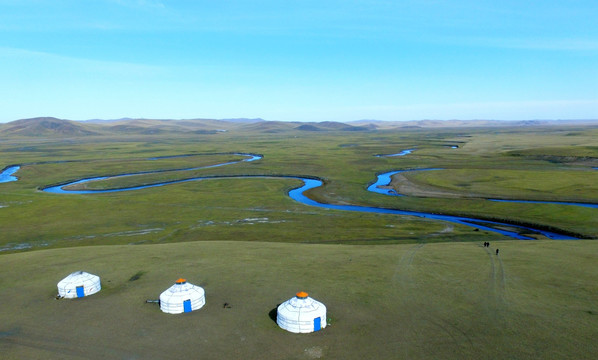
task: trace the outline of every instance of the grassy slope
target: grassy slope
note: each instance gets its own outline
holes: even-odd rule
[[[494,243],[488,251],[478,243],[457,243],[366,246],[314,245],[270,243],[204,242],[141,246],[101,246],[47,250],[3,255],[0,266],[3,301],[0,329],[0,351],[5,359],[158,358],[199,357],[203,359],[307,359],[320,357],[329,359],[396,358],[423,359],[591,359],[598,349],[595,339],[598,334],[598,267],[593,256],[598,250],[597,242],[506,241]],[[302,289],[327,305],[331,325],[318,334],[296,335],[280,330],[269,316],[271,309]],[[156,305],[143,303],[147,299],[155,299],[180,276],[206,289],[207,306],[191,314],[173,315],[161,313]],[[69,273],[80,269],[101,275],[103,287],[101,292],[88,298],[75,300],[54,300],[57,282]],[[231,303],[232,309],[222,309],[223,302]],[[500,257],[492,254],[496,246],[500,247]],[[136,274],[142,274],[138,280],[129,280]]]

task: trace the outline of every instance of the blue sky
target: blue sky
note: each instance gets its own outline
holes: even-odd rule
[[[38,116],[78,119],[135,117],[154,118],[212,118],[259,117],[269,120],[318,121],[452,119],[598,119],[598,0],[467,1],[301,0],[51,0],[0,0],[0,122]]]

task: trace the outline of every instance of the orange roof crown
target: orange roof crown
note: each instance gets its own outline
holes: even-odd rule
[[[297,298],[304,299],[308,297],[308,293],[304,292],[305,291],[301,291],[296,294]]]
[[[186,283],[186,279],[182,278],[178,278],[180,279],[176,280],[176,284],[182,284]]]

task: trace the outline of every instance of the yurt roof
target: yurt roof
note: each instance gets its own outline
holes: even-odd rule
[[[99,276],[95,275],[82,271],[77,271],[70,274],[59,282],[58,285],[62,286],[66,286],[72,283],[77,283],[98,281],[99,280]]]
[[[308,292],[300,291],[292,298],[286,301],[279,306],[289,312],[300,312],[307,313],[305,312],[315,311],[320,308],[321,308],[324,312],[326,308],[324,304],[308,296]]]
[[[160,298],[162,301],[166,301],[167,299],[188,296],[204,296],[205,292],[203,288],[199,286],[194,285],[186,281],[186,279],[181,278],[174,282],[176,283],[161,293]]]
[[[296,294],[296,297],[300,299],[304,299],[308,297],[308,293],[303,291],[301,291]]]

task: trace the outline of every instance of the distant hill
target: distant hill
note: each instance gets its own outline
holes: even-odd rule
[[[78,122],[86,123],[90,123],[103,124],[113,122],[120,122],[129,120],[133,120],[133,118],[122,118],[118,119],[95,119],[81,120]]]
[[[170,133],[216,134],[240,128],[264,132],[275,132],[291,130],[296,124],[285,122],[266,121],[262,119],[247,119],[243,118],[223,120],[209,119],[184,119],[180,120],[132,118],[112,119],[107,120],[95,119],[80,121],[67,120],[50,117],[38,117],[40,118],[22,119],[0,125],[0,135],[11,136],[40,137],[49,137],[119,135],[156,135]]]
[[[341,131],[345,132],[356,131],[367,131],[402,130],[426,128],[493,127],[521,126],[582,125],[598,125],[598,120],[533,120],[511,121],[487,120],[425,120],[403,121],[360,120],[347,123],[330,121],[316,122],[302,122],[268,121],[259,118],[251,119],[246,118],[224,119],[184,119],[180,120],[131,118],[104,120],[97,119],[82,121],[65,120],[52,117],[38,117],[29,119],[22,119],[0,125],[0,136],[41,137],[58,137],[122,135],[157,135],[170,133],[211,135],[231,131],[270,133],[279,133],[295,131],[320,132]]]
[[[39,118],[24,119],[13,121],[3,125],[0,129],[0,134],[4,135],[21,136],[29,137],[30,136],[40,137],[47,136],[77,136],[96,135],[100,133],[93,128],[87,125],[67,120],[63,120],[51,117],[37,117]]]
[[[201,132],[208,133],[215,132],[219,130],[226,130],[239,125],[224,121],[219,120],[203,119],[175,120],[153,119],[129,119],[114,121],[104,124],[110,132],[123,133],[156,134],[170,132]]]
[[[269,133],[277,133],[290,131],[294,129],[299,123],[295,122],[271,121],[264,121],[262,122],[258,122],[246,124],[238,128],[238,130],[247,131]]]
[[[323,129],[315,125],[310,123],[311,124],[304,124],[297,127],[294,129],[305,131],[322,131]]]
[[[204,122],[215,121],[237,123],[245,123],[245,124],[261,122],[265,122],[266,120],[259,118],[247,118],[213,119],[202,118],[186,119],[181,119],[177,120],[173,119],[155,119],[135,118],[125,117],[118,119],[95,119],[81,120],[78,122],[89,123],[103,124],[110,123],[120,123],[134,121],[167,121],[190,122]]]
[[[367,124],[363,126],[355,126],[344,123],[339,122],[325,121],[326,122],[312,123],[304,123],[296,128],[297,130],[308,131],[364,131],[376,129],[376,125],[371,124]]]
[[[509,121],[503,120],[486,120],[482,119],[462,120],[455,119],[449,120],[435,120],[431,119],[402,121],[390,121],[363,119],[365,120],[350,121],[347,124],[359,126],[372,126],[381,129],[404,129],[452,127],[481,127],[534,126],[548,126],[552,125],[577,124],[598,124],[598,119],[548,120],[513,120]]]
[[[221,119],[219,120],[223,121],[238,123],[252,123],[263,122],[267,121],[261,118],[232,118],[230,119]]]
[[[119,119],[95,119],[75,121],[79,123],[101,125],[105,128],[111,128],[117,130],[137,132],[142,130],[139,128],[151,128],[154,132],[167,131],[180,131],[215,130],[223,128],[228,128],[238,126],[246,121],[238,121],[238,125],[236,121],[209,119],[158,119],[136,118],[123,118]],[[260,121],[257,119],[246,119],[248,123],[255,121]]]

